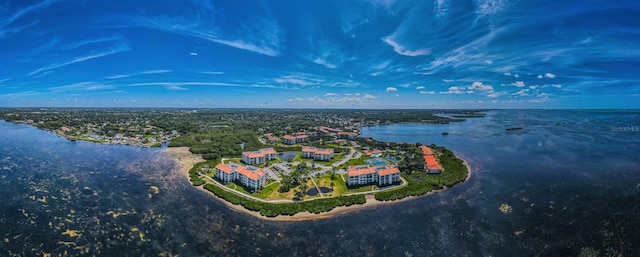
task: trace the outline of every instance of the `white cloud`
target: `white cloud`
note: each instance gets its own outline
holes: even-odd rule
[[[407,47],[401,45],[392,39],[390,35],[386,37],[382,38],[382,41],[393,47],[394,51],[399,54],[401,55],[410,56],[423,56],[428,55],[432,52],[431,51],[430,49],[422,49],[410,50],[406,48]]]
[[[461,88],[456,86],[453,86],[449,88],[448,91],[442,92],[439,93],[441,94],[463,94],[465,93]]]
[[[509,72],[505,72],[504,75],[506,76],[510,76],[513,75]]]
[[[425,89],[425,86],[417,86],[416,89],[419,90]]]
[[[199,72],[203,74],[214,75],[220,75],[225,74],[225,72],[219,71],[201,71],[203,72]]]
[[[522,81],[517,81],[511,84],[512,85],[518,87],[524,87],[525,85],[526,84]]]
[[[419,91],[420,94],[427,94],[427,92],[425,91]]]
[[[562,88],[562,85],[558,84],[553,84],[550,86],[557,88]]]
[[[541,93],[537,95],[537,97],[546,98],[548,98],[548,94],[546,93]]]
[[[435,94],[435,91],[429,91],[428,94]]]
[[[485,85],[481,82],[477,81],[476,82],[472,82],[474,83],[466,89],[473,90],[486,90],[488,91],[493,90],[493,87],[489,85]]]
[[[537,77],[538,79],[542,79],[543,77],[543,75],[538,75]]]
[[[190,52],[190,55],[192,56],[196,56],[199,54],[196,52]]]
[[[30,76],[36,75],[38,74],[42,75],[59,68],[69,65],[82,62],[87,61],[98,58],[130,50],[129,46],[123,43],[122,43],[106,51],[98,53],[94,53],[87,55],[75,58],[66,62],[62,63],[55,63],[38,69],[28,74]]]
[[[77,91],[90,91],[101,90],[114,89],[115,87],[111,85],[99,84],[101,83],[93,82],[79,82],[81,83],[77,83],[69,85],[54,87],[49,88],[50,91],[56,92]]]
[[[320,57],[314,59],[311,61],[317,64],[325,66],[326,68],[333,69],[337,68],[337,65],[330,63],[325,59]]]
[[[288,101],[293,101],[300,102],[305,100],[305,99],[297,97],[295,98],[288,99]]]
[[[410,84],[406,83],[408,84],[403,84],[397,85],[400,87],[407,88],[411,86],[411,84]]]
[[[551,73],[547,73],[546,72],[545,77],[550,78],[555,78],[556,76],[556,75]]]
[[[519,78],[519,74],[514,74],[515,79],[516,78]]]
[[[178,91],[181,90],[188,90],[187,88],[179,86],[180,85],[167,85],[165,88],[168,90]]]
[[[496,93],[490,93],[492,94],[488,94],[487,97],[493,98],[497,98],[498,96],[498,94]]]
[[[366,94],[362,97],[365,99],[373,99],[377,98],[377,97],[370,94]]]
[[[394,87],[387,87],[386,90],[386,92],[394,92],[398,91],[398,89]]]
[[[514,94],[515,95],[523,96],[527,96],[529,94],[526,92],[529,92],[529,89],[523,89],[519,91]]]
[[[540,87],[537,85],[533,85],[528,87],[530,88],[528,89],[533,89],[534,90]]]
[[[360,96],[362,94],[358,93],[353,94],[356,96]]]
[[[325,96],[338,96],[338,94],[334,93],[326,93]]]

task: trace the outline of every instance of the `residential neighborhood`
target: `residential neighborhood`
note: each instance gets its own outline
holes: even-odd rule
[[[210,178],[215,180],[228,190],[251,197],[267,201],[298,200],[382,191],[405,186],[398,163],[403,160],[406,153],[393,148],[391,144],[378,145],[369,139],[359,140],[356,133],[328,127],[319,127],[278,136],[277,132],[265,133],[258,137],[260,141],[271,146],[253,151],[243,151],[240,158],[222,158],[220,163],[215,166],[215,172],[204,170]],[[436,174],[442,171],[433,150],[425,145],[418,148],[425,161],[422,173]]]

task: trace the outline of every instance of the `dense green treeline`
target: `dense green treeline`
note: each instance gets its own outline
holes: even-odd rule
[[[208,134],[189,134],[180,136],[171,141],[169,147],[189,146],[191,152],[197,154],[202,154],[205,159],[209,160],[224,157],[235,157],[240,156],[243,151],[249,151],[256,150],[267,147],[258,140],[256,133],[249,130],[244,130],[236,131],[229,129],[220,129],[219,131],[207,133]]]
[[[268,203],[257,201],[226,191],[215,185],[211,184],[205,184],[204,188],[210,191],[219,197],[235,205],[240,205],[249,210],[254,211],[259,211],[262,216],[273,217],[280,215],[293,215],[297,213],[307,211],[316,214],[329,211],[339,206],[350,206],[354,204],[364,204],[366,200],[364,195],[355,195],[326,198],[308,201],[285,203]]]
[[[198,173],[200,172],[205,173],[203,172],[208,172],[209,170],[214,168],[219,162],[220,164],[220,158],[213,160],[208,160],[204,162],[197,163],[189,170],[189,174],[190,180],[194,186],[200,186],[206,183]]]
[[[436,153],[440,153],[438,159],[443,169],[442,173],[438,174],[428,174],[421,170],[416,170],[408,172],[403,172],[403,177],[408,181],[408,185],[404,187],[392,190],[379,192],[375,194],[375,199],[384,201],[401,199],[410,196],[416,196],[423,195],[434,190],[442,189],[445,187],[450,187],[465,180],[469,172],[461,159],[457,158],[451,151],[443,147],[432,145],[430,146]]]

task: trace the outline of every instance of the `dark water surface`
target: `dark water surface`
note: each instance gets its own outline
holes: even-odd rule
[[[638,256],[640,251],[640,132],[632,128],[640,125],[640,111],[491,111],[486,117],[447,125],[400,124],[362,129],[363,135],[386,141],[434,143],[448,147],[468,161],[473,168],[473,175],[469,181],[441,193],[389,205],[343,214],[334,218],[301,222],[278,222],[261,220],[233,211],[207,194],[194,189],[178,172],[174,163],[162,150],[68,141],[50,133],[24,126],[0,122],[0,256],[40,256],[44,254],[78,256],[400,256],[576,256],[583,254]],[[517,131],[504,131],[509,127],[524,127]]]

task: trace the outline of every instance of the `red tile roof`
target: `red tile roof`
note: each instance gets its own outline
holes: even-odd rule
[[[334,151],[334,150],[329,148],[323,149],[318,148],[314,147],[304,146],[302,148],[302,152],[310,152],[315,154],[328,155],[333,153]]]
[[[272,148],[269,148],[265,149],[261,149],[257,151],[251,152],[243,152],[242,155],[244,155],[250,158],[253,158],[264,157],[269,154],[276,154],[276,151]]]
[[[349,177],[363,175],[376,173],[376,171],[375,167],[359,166],[352,166],[348,168],[348,175]]]
[[[425,155],[424,158],[426,164],[428,169],[431,170],[439,170],[440,168],[440,166],[438,162],[433,155]]]
[[[232,167],[221,163],[217,165],[216,164],[216,169],[218,169],[226,173],[232,173],[234,170],[239,173],[249,178],[250,179],[255,181],[264,176],[265,174],[261,169],[257,169],[253,171],[245,167],[245,166],[234,164],[236,166]]]
[[[234,170],[232,168],[224,164],[220,163],[218,164],[217,164],[215,168],[220,170],[226,173],[230,173]]]
[[[400,171],[397,167],[387,166],[384,169],[378,170],[378,174],[379,176],[383,176],[393,174],[400,173]]]
[[[421,144],[420,148],[422,151],[424,155],[433,155],[433,153],[432,149],[426,146],[422,145]]]
[[[239,173],[247,177],[252,180],[256,181],[257,180],[264,175],[263,171],[260,169],[258,169],[253,172],[245,167],[244,166],[240,166],[235,170]]]

